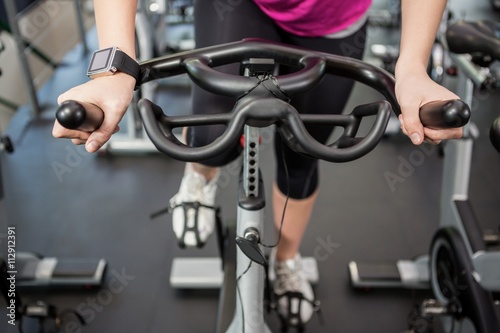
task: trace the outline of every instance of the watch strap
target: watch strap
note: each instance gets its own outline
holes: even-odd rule
[[[138,84],[140,80],[140,71],[141,73],[140,65],[133,59],[124,52],[118,49],[116,50],[112,65],[115,68],[120,71],[128,74],[135,78]]]

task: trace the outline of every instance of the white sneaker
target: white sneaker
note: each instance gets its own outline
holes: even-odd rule
[[[275,256],[276,251],[273,249],[270,258],[270,278],[273,282],[274,293],[277,301],[277,310],[283,325],[287,327],[296,327],[302,330],[305,323],[309,321],[313,314],[317,309],[317,303],[315,300],[313,290],[302,268],[302,259],[299,253],[294,258],[283,261],[276,261]]]
[[[217,180],[220,172],[208,182],[204,176],[194,171],[188,163],[180,187],[179,192],[170,199],[170,208],[172,213],[173,229],[181,247],[202,247],[214,230],[216,218],[216,209],[214,206],[217,189]]]

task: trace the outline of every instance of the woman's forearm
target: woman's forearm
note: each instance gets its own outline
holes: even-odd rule
[[[409,66],[414,70],[425,70],[428,62],[433,43],[434,43],[437,31],[441,21],[447,0],[401,0],[402,12],[402,28],[401,35],[400,54],[396,71],[396,77],[399,71],[404,70]]]
[[[94,0],[94,5],[96,24],[99,44],[99,48],[103,48],[116,46],[133,58],[135,59],[135,16],[137,8],[137,0]]]

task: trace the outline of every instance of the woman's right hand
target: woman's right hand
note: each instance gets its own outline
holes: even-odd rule
[[[53,127],[52,133],[55,138],[69,138],[75,144],[85,144],[87,151],[91,153],[95,152],[109,140],[112,134],[116,133],[119,129],[118,125],[132,100],[133,92],[136,81],[132,76],[124,73],[116,73],[115,75],[100,77],[73,88],[60,95],[57,101],[59,105],[65,101],[70,100],[74,100],[85,104],[89,104],[98,108],[104,113],[104,120],[100,127],[91,132],[66,129],[56,120]]]

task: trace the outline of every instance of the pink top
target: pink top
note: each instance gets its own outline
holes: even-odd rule
[[[274,20],[278,26],[291,33],[301,36],[312,37],[328,35],[342,30],[359,20],[368,10],[373,0],[254,0],[264,13]]]

